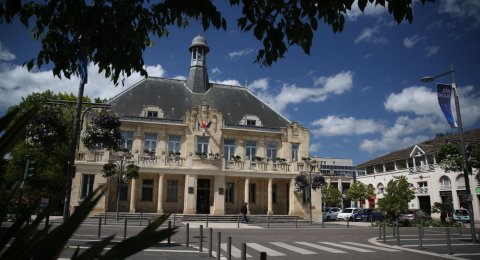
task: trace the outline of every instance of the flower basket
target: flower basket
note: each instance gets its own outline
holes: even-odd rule
[[[62,122],[65,121],[61,119],[63,115],[62,111],[58,108],[52,107],[47,110],[46,109],[42,109],[33,117],[31,122],[26,128],[26,143],[32,147],[49,149],[53,144],[60,142],[64,142],[66,138],[66,132],[67,126],[63,125]]]
[[[117,150],[120,145],[122,141],[122,136],[119,128],[121,123],[118,118],[113,114],[106,111],[102,111],[98,113],[94,113],[90,116],[90,120],[85,131],[82,134],[81,139],[86,148],[90,150],[98,150],[102,149],[113,150]]]
[[[117,172],[117,165],[113,163],[106,163],[108,164],[104,164],[101,173],[102,177],[107,178],[111,178],[116,176]]]
[[[235,162],[240,162],[241,161],[241,157],[238,155],[236,155],[232,157]]]
[[[308,184],[307,176],[306,175],[301,173],[295,177],[295,192],[299,194],[303,194],[305,188]]]
[[[123,180],[126,182],[128,182],[128,180],[135,179],[138,177],[139,173],[139,166],[136,165],[132,163],[128,163],[126,167],[126,171],[123,177]]]

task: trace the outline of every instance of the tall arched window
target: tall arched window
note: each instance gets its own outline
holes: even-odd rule
[[[384,192],[384,185],[381,183],[380,182],[377,186],[377,194],[383,194]]]
[[[446,176],[442,176],[440,179],[440,188],[443,189],[451,189],[451,182],[450,178]]]

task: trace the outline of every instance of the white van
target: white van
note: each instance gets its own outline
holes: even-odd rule
[[[454,209],[454,211],[452,217],[453,221],[458,222],[470,222],[469,213],[467,209],[466,209],[460,208],[462,209]]]

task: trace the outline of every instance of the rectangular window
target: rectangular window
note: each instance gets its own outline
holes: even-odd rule
[[[272,201],[273,203],[277,203],[277,184],[272,184]]]
[[[153,180],[151,179],[144,179],[142,183],[142,196],[141,200],[144,201],[153,201]]]
[[[167,196],[166,201],[174,203],[177,202],[178,180],[167,180]]]
[[[209,137],[198,136],[197,139],[197,153],[209,154],[208,153],[208,149]]]
[[[157,134],[153,133],[145,133],[144,142],[144,150],[155,153],[156,149],[157,138]]]
[[[82,199],[86,197],[92,193],[93,192],[94,180],[95,175],[91,174],[84,174],[82,177],[82,186],[81,197]]]
[[[177,135],[169,135],[168,144],[168,154],[177,153],[181,152],[180,151],[181,145],[181,137]]]
[[[133,136],[134,132],[132,131],[123,131],[122,133],[123,143],[122,148],[126,149],[131,152],[132,151],[133,141]]]
[[[224,142],[224,158],[227,160],[231,160],[235,154],[234,155],[235,147],[235,140],[231,139],[225,139]]]
[[[246,123],[247,123],[248,126],[255,126],[256,124],[256,120],[247,119]]]
[[[277,143],[275,142],[268,142],[267,145],[267,157],[272,160],[275,161],[276,161],[277,155]]]
[[[121,184],[120,182],[119,190],[120,188],[119,194],[120,192],[119,197],[120,201],[127,201],[128,199],[128,184],[123,182]]]
[[[246,146],[246,153],[245,158],[249,160],[253,160],[256,155],[256,141],[247,141],[245,142]]]
[[[297,143],[292,143],[292,161],[298,161],[298,156],[299,144]]]
[[[147,117],[150,118],[158,118],[158,112],[156,111],[147,111]]]
[[[228,203],[233,203],[234,201],[234,183],[226,183],[225,190],[225,202]]]
[[[256,203],[256,185],[255,183],[251,183],[250,185],[249,183],[249,203]]]

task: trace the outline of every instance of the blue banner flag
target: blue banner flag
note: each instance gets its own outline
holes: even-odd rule
[[[437,84],[437,89],[438,101],[442,111],[445,117],[451,128],[456,128],[457,124],[455,119],[453,116],[451,106],[451,102],[452,86],[449,84]]]
[[[88,78],[88,71],[87,73],[88,62],[87,58],[84,56],[80,56],[78,62],[78,69],[81,81],[81,83],[86,84],[87,84]]]

